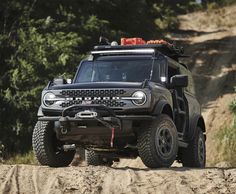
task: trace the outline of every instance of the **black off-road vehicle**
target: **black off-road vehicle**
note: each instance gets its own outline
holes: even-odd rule
[[[192,76],[186,65],[178,62],[179,57],[183,57],[182,50],[164,41],[152,41],[146,42],[138,38],[132,39],[122,39],[122,44],[110,43],[102,39],[99,46],[95,47],[88,57],[81,62],[73,80],[71,83],[61,78],[49,83],[42,93],[42,103],[38,112],[38,120],[33,133],[33,149],[40,164],[55,167],[67,166],[71,163],[77,147],[85,148],[85,156],[89,165],[108,165],[122,157],[129,158],[140,157],[145,165],[150,168],[169,167],[176,160],[188,167],[205,167],[205,126],[200,106],[195,97]]]

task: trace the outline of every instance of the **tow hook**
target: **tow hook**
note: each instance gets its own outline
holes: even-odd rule
[[[76,150],[76,145],[74,144],[70,144],[68,145],[63,145],[62,147],[64,151]]]
[[[66,133],[67,135],[68,130],[66,128],[62,127],[61,130],[61,134],[65,135]]]

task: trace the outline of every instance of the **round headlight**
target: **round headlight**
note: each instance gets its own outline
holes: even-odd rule
[[[54,94],[50,92],[49,92],[45,94],[43,98],[43,102],[45,106],[50,106],[54,104],[55,102],[55,98],[56,98],[55,94]]]
[[[137,91],[132,95],[133,99],[132,101],[135,105],[140,106],[146,103],[147,98],[145,93],[141,91]]]

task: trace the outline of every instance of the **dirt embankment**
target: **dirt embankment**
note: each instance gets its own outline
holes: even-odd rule
[[[63,193],[169,193],[179,193],[183,194],[200,193],[235,193],[236,189],[236,169],[231,169],[209,168],[197,170],[198,169],[176,168],[153,170],[145,168],[139,159],[135,160],[123,160],[118,164],[111,168],[105,167],[93,167],[89,166],[61,168],[52,168],[36,166],[20,165],[11,166],[9,165],[0,165],[0,193],[24,193],[28,194],[33,193],[54,193],[58,194]],[[181,24],[179,32],[170,36],[186,45],[186,54],[192,56],[184,61],[189,65],[193,73],[196,84],[197,95],[203,107],[203,114],[205,118],[207,126],[207,160],[209,165],[215,162],[213,159],[218,157],[215,145],[214,135],[225,123],[230,124],[231,116],[228,110],[228,104],[234,96],[233,86],[236,86],[236,19],[236,5],[210,13],[196,13],[184,16],[180,16]]]
[[[124,167],[120,168],[96,167],[79,167],[57,168],[52,168],[35,166],[21,165],[12,166],[8,165],[2,165],[0,172],[0,193],[23,193],[27,194],[36,193],[48,194],[73,193],[105,193],[109,194],[116,193],[142,193],[177,193],[181,194],[204,193],[235,193],[236,185],[236,169],[204,169],[200,170],[194,169],[177,168],[154,170],[135,168],[128,168]]]
[[[190,58],[185,59],[184,62],[189,65],[194,77],[197,97],[202,105],[203,115],[206,122],[207,134],[207,162],[208,166],[213,165],[222,159],[216,148],[216,140],[215,136],[222,126],[230,125],[232,121],[232,116],[228,110],[228,106],[232,99],[236,97],[234,90],[236,83],[236,20],[232,18],[236,18],[236,6],[232,6],[209,12],[203,13],[196,13],[180,16],[181,23],[179,33],[175,34],[174,36],[176,40],[180,41],[186,45],[185,49],[186,53]]]

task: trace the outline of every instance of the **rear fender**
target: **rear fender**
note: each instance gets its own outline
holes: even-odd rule
[[[190,140],[191,141],[194,137],[195,136],[198,129],[198,127],[202,129],[200,130],[202,130],[204,134],[206,132],[205,123],[203,117],[200,115],[196,115],[195,118],[194,116],[192,120],[191,118],[190,129],[190,130],[188,134],[188,140]]]

